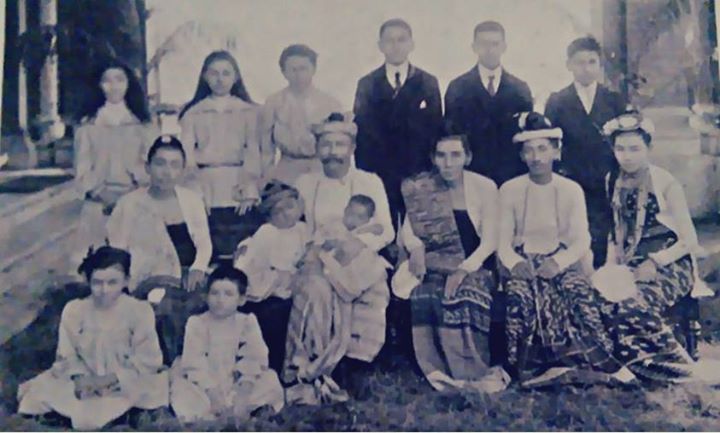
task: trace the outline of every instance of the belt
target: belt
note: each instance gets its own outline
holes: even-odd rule
[[[197,164],[198,168],[202,169],[209,168],[230,167],[241,167],[245,164],[242,161],[238,163],[213,163],[205,164],[199,163]]]

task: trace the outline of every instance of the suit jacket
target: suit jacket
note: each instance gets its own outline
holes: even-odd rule
[[[358,126],[357,147],[355,156],[357,168],[377,173],[384,179],[391,177],[399,180],[428,168],[430,163],[429,153],[432,146],[440,135],[442,126],[442,115],[441,98],[437,79],[432,75],[411,64],[408,76],[397,95],[387,79],[384,65],[359,80],[354,105],[355,120]]]
[[[469,167],[471,171],[490,177],[498,185],[527,171],[527,167],[520,159],[519,146],[512,143],[512,136],[517,129],[511,117],[517,112],[532,111],[533,103],[529,86],[524,82],[503,69],[496,95],[491,97],[482,83],[478,69],[475,65],[471,70],[455,79],[449,84],[445,97],[445,118],[447,132],[454,134],[463,134],[468,137],[473,154],[473,159]]]
[[[614,157],[611,147],[602,134],[602,128],[605,123],[623,113],[625,108],[625,102],[622,95],[598,84],[592,108],[588,115],[573,84],[550,95],[546,105],[545,114],[555,126],[560,127],[563,131],[561,171],[577,182],[586,190],[603,190],[605,177],[613,163]]]

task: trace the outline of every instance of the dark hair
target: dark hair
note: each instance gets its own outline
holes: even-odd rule
[[[279,59],[279,65],[282,71],[284,69],[285,63],[289,57],[294,56],[306,57],[315,68],[317,63],[318,54],[312,49],[308,46],[303,44],[294,44],[285,48],[282,52]]]
[[[504,40],[505,36],[505,30],[503,26],[499,22],[495,21],[489,21],[485,21],[480,23],[475,26],[473,33],[473,40],[477,35],[478,33],[483,32],[500,32]]]
[[[631,134],[639,135],[643,140],[646,146],[650,146],[652,141],[652,137],[649,133],[642,129],[636,129],[628,131],[617,130],[611,133],[609,137],[609,141],[612,146],[614,146],[617,137],[624,135],[633,135]]]
[[[209,294],[210,287],[216,282],[222,280],[229,280],[237,287],[239,295],[243,296],[247,293],[248,283],[248,278],[244,272],[228,265],[222,265],[217,268],[209,275],[206,286],[206,290]]]
[[[471,148],[470,143],[466,135],[462,134],[455,134],[453,135],[449,135],[443,136],[437,140],[435,144],[432,149],[431,156],[435,154],[437,150],[438,145],[442,142],[451,141],[460,141],[462,145],[464,152],[469,156],[473,154]]]
[[[379,37],[382,38],[383,34],[387,28],[392,27],[398,27],[404,29],[409,33],[410,37],[412,37],[412,29],[410,25],[404,20],[399,18],[394,18],[386,21],[380,26],[379,33]]]
[[[128,83],[128,87],[125,96],[125,102],[128,108],[132,113],[140,122],[145,123],[150,122],[150,116],[147,104],[146,96],[138,78],[128,66],[121,62],[113,59],[102,64],[95,72],[92,77],[92,82],[87,93],[88,95],[84,105],[79,114],[79,120],[88,119],[95,117],[98,111],[106,102],[106,97],[101,87],[101,83],[104,73],[110,69],[119,69],[123,71],[126,76]]]
[[[106,245],[95,250],[91,247],[78,269],[78,273],[84,275],[87,281],[90,282],[93,272],[97,270],[107,269],[118,264],[127,278],[130,274],[131,255],[126,251]]]
[[[191,101],[186,104],[180,112],[179,119],[181,119],[190,108],[213,93],[205,80],[204,75],[211,64],[217,61],[228,61],[232,66],[236,75],[236,80],[229,93],[248,103],[254,104],[249,95],[244,85],[238,64],[234,57],[227,51],[221,50],[210,53],[204,60],[201,70],[196,91]]]
[[[374,201],[368,196],[361,194],[357,194],[350,197],[349,203],[355,203],[362,206],[366,209],[368,215],[371,219],[374,215],[376,206]]]
[[[183,158],[183,162],[187,161],[186,160],[186,154],[184,150],[181,142],[175,137],[171,135],[161,135],[154,141],[148,152],[146,161],[148,164],[151,163],[153,158],[159,150],[164,149],[177,151],[181,153]]]
[[[590,36],[585,37],[577,38],[570,43],[566,51],[568,60],[570,58],[578,52],[583,51],[591,51],[597,53],[599,57],[602,55],[602,51],[601,47],[599,43],[594,37]]]

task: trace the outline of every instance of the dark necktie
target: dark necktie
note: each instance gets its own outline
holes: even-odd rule
[[[394,75],[395,79],[394,91],[393,98],[396,97],[399,92],[401,87],[400,73],[399,71],[394,73],[396,74]]]
[[[487,89],[490,96],[495,96],[496,92],[494,80],[495,79],[494,75],[492,75],[488,77],[488,82]]]

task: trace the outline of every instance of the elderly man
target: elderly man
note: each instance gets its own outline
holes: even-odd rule
[[[324,238],[322,245],[311,245],[294,289],[293,304],[288,329],[286,356],[282,379],[289,386],[288,400],[309,403],[341,400],[348,397],[329,376],[343,357],[368,362],[373,360],[384,343],[385,329],[385,312],[389,299],[386,269],[387,263],[376,253],[395,239],[387,197],[381,180],[377,175],[357,169],[351,165],[351,157],[355,149],[356,125],[338,113],[333,113],[325,122],[314,129],[318,139],[318,153],[323,169],[321,173],[308,173],[299,177],[296,186],[304,202],[306,220],[311,232],[316,234],[342,221],[350,197],[361,195],[368,197],[375,203],[375,211],[371,222],[383,229],[350,236],[350,241],[361,245],[363,250],[348,264],[337,263],[328,252],[343,247],[348,237]]]

